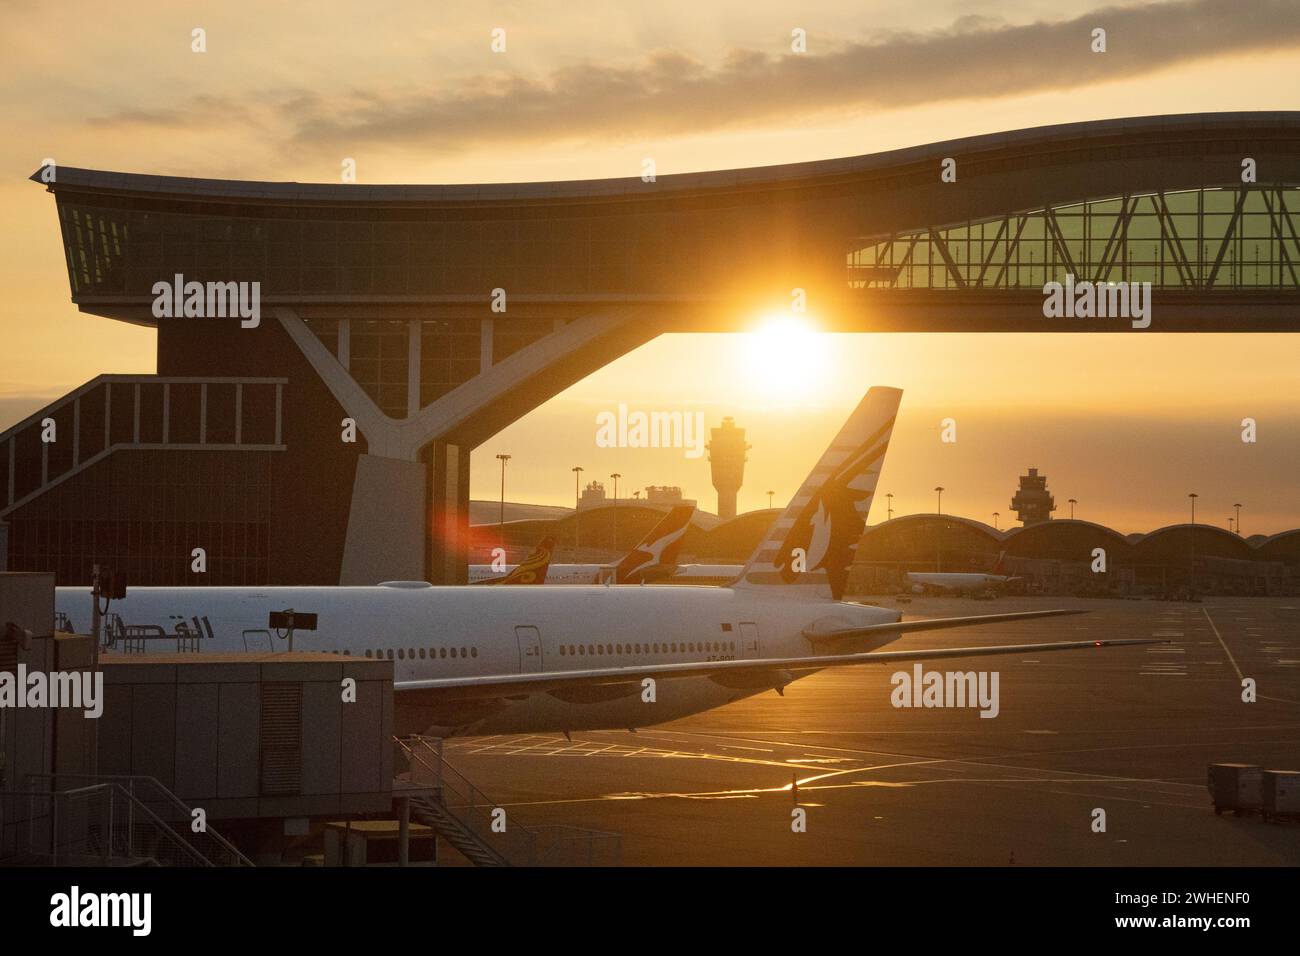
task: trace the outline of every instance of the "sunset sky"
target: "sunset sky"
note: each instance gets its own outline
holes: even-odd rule
[[[23,4],[2,0],[0,96],[8,133],[0,142],[0,430],[97,374],[154,372],[154,333],[79,313],[71,304],[52,197],[26,179],[48,156],[63,165],[214,178],[337,182],[342,159],[356,158],[359,182],[446,183],[557,180],[640,175],[642,158],[654,157],[659,174],[784,163],[869,153],[970,135],[1066,122],[1161,113],[1295,109],[1300,85],[1300,6],[1293,1],[1078,4],[1054,2],[768,3],[401,3],[340,5],[184,2]],[[1246,535],[1300,526],[1300,335],[1170,335],[1153,331],[1133,334],[949,335],[826,335],[784,343],[768,334],[663,336],[578,384],[484,444],[474,455],[473,497],[496,498],[499,478],[493,454],[509,452],[508,499],[571,505],[575,464],[597,479],[621,471],[620,490],[675,483],[713,510],[707,462],[675,451],[596,448],[595,415],[618,407],[703,412],[708,427],[733,414],[752,445],[740,510],[784,502],[867,386],[902,386],[903,411],[881,485],[902,513],[934,510],[934,485],[944,485],[944,510],[1008,526],[1016,476],[1033,464],[1046,473],[1063,517],[1069,496],[1079,499],[1078,515],[1129,532],[1187,519],[1187,492],[1198,492],[1198,519],[1225,526],[1234,502],[1242,502]],[[793,354],[805,370],[800,388],[774,391],[772,369]],[[1108,54],[1090,55],[1086,39],[1093,25],[1108,29]],[[796,64],[789,55],[792,28],[807,30],[808,52]],[[1259,422],[1258,444],[1239,440],[1244,416]],[[939,422],[956,418],[959,441],[942,445]],[[190,52],[193,28],[207,30],[207,53]],[[491,30],[506,29],[507,52],[490,52]]]

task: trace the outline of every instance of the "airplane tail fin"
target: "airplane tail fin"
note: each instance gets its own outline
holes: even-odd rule
[[[1005,573],[1004,567],[1005,561],[1006,551],[1002,550],[999,554],[991,573],[995,575],[1004,575]]]
[[[548,536],[543,539],[529,555],[504,577],[486,580],[477,583],[491,585],[540,585],[545,583],[555,544],[555,538]]]
[[[674,567],[695,509],[695,505],[679,505],[673,507],[619,563],[615,568],[614,584],[634,584],[670,573]]]
[[[838,601],[842,597],[853,557],[865,526],[903,391],[894,388],[872,387],[861,401],[744,567],[734,587],[745,588],[789,586],[813,586]]]

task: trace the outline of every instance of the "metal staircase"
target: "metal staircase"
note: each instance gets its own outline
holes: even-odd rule
[[[27,852],[36,859],[47,855],[54,865],[83,862],[95,865],[144,865],[218,867],[253,866],[250,860],[209,825],[200,832],[193,831],[193,810],[154,777],[146,776],[104,775],[28,775],[27,806]]]
[[[428,826],[476,866],[510,866],[617,865],[621,851],[621,837],[615,833],[564,826],[527,827],[496,812],[501,808],[446,761],[441,752],[442,741],[415,737],[405,739],[393,738],[407,766],[406,779],[399,781],[400,787],[411,791],[408,796],[412,818]]]
[[[410,796],[411,818],[430,827],[477,867],[501,867],[513,865],[434,797],[422,795]]]

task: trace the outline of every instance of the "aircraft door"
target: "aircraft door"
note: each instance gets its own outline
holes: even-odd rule
[[[758,625],[754,622],[739,622],[741,640],[740,645],[740,659],[757,659],[760,655],[760,645]]]
[[[535,626],[516,626],[515,631],[519,647],[520,663],[520,673],[537,673],[542,670],[543,658],[539,629]]]
[[[269,630],[257,629],[255,630],[244,630],[242,634],[245,650],[251,652],[270,651],[274,650],[273,644]]]

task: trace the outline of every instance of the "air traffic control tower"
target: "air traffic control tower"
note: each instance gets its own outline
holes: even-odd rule
[[[746,453],[750,446],[745,441],[745,429],[735,427],[734,418],[725,416],[721,426],[711,430],[711,439],[707,447],[711,465],[712,483],[718,493],[717,515],[724,520],[734,518],[737,513],[737,494],[743,482],[744,466],[747,459]]]
[[[1011,502],[1011,508],[1017,512],[1020,521],[1027,527],[1052,520],[1052,513],[1055,509],[1054,497],[1047,491],[1045,475],[1040,475],[1037,468],[1030,467],[1027,474],[1020,476],[1018,489]]]
[[[135,585],[247,585],[372,584],[395,578],[464,583],[468,564],[470,453],[498,432],[587,375],[665,332],[744,332],[803,288],[825,331],[1146,333],[1125,318],[1043,317],[1044,285],[1073,275],[1094,282],[1151,282],[1155,331],[1300,331],[1300,112],[1240,112],[1125,118],[1001,132],[873,154],[780,166],[605,180],[518,184],[382,185],[212,180],[46,165],[31,178],[51,195],[61,237],[44,254],[65,259],[71,302],[84,314],[148,327],[157,339],[155,375],[99,375],[0,433],[0,522],[7,524],[7,567],[16,571],[54,571],[59,585],[87,585],[94,562],[109,562]],[[160,290],[192,283],[210,299],[261,307],[256,323],[186,293],[183,310],[156,310]],[[743,450],[723,482],[724,443],[716,432],[712,449],[723,515],[733,512]],[[944,159],[957,160],[957,182],[940,180]],[[197,547],[206,550],[206,573],[192,571]]]

